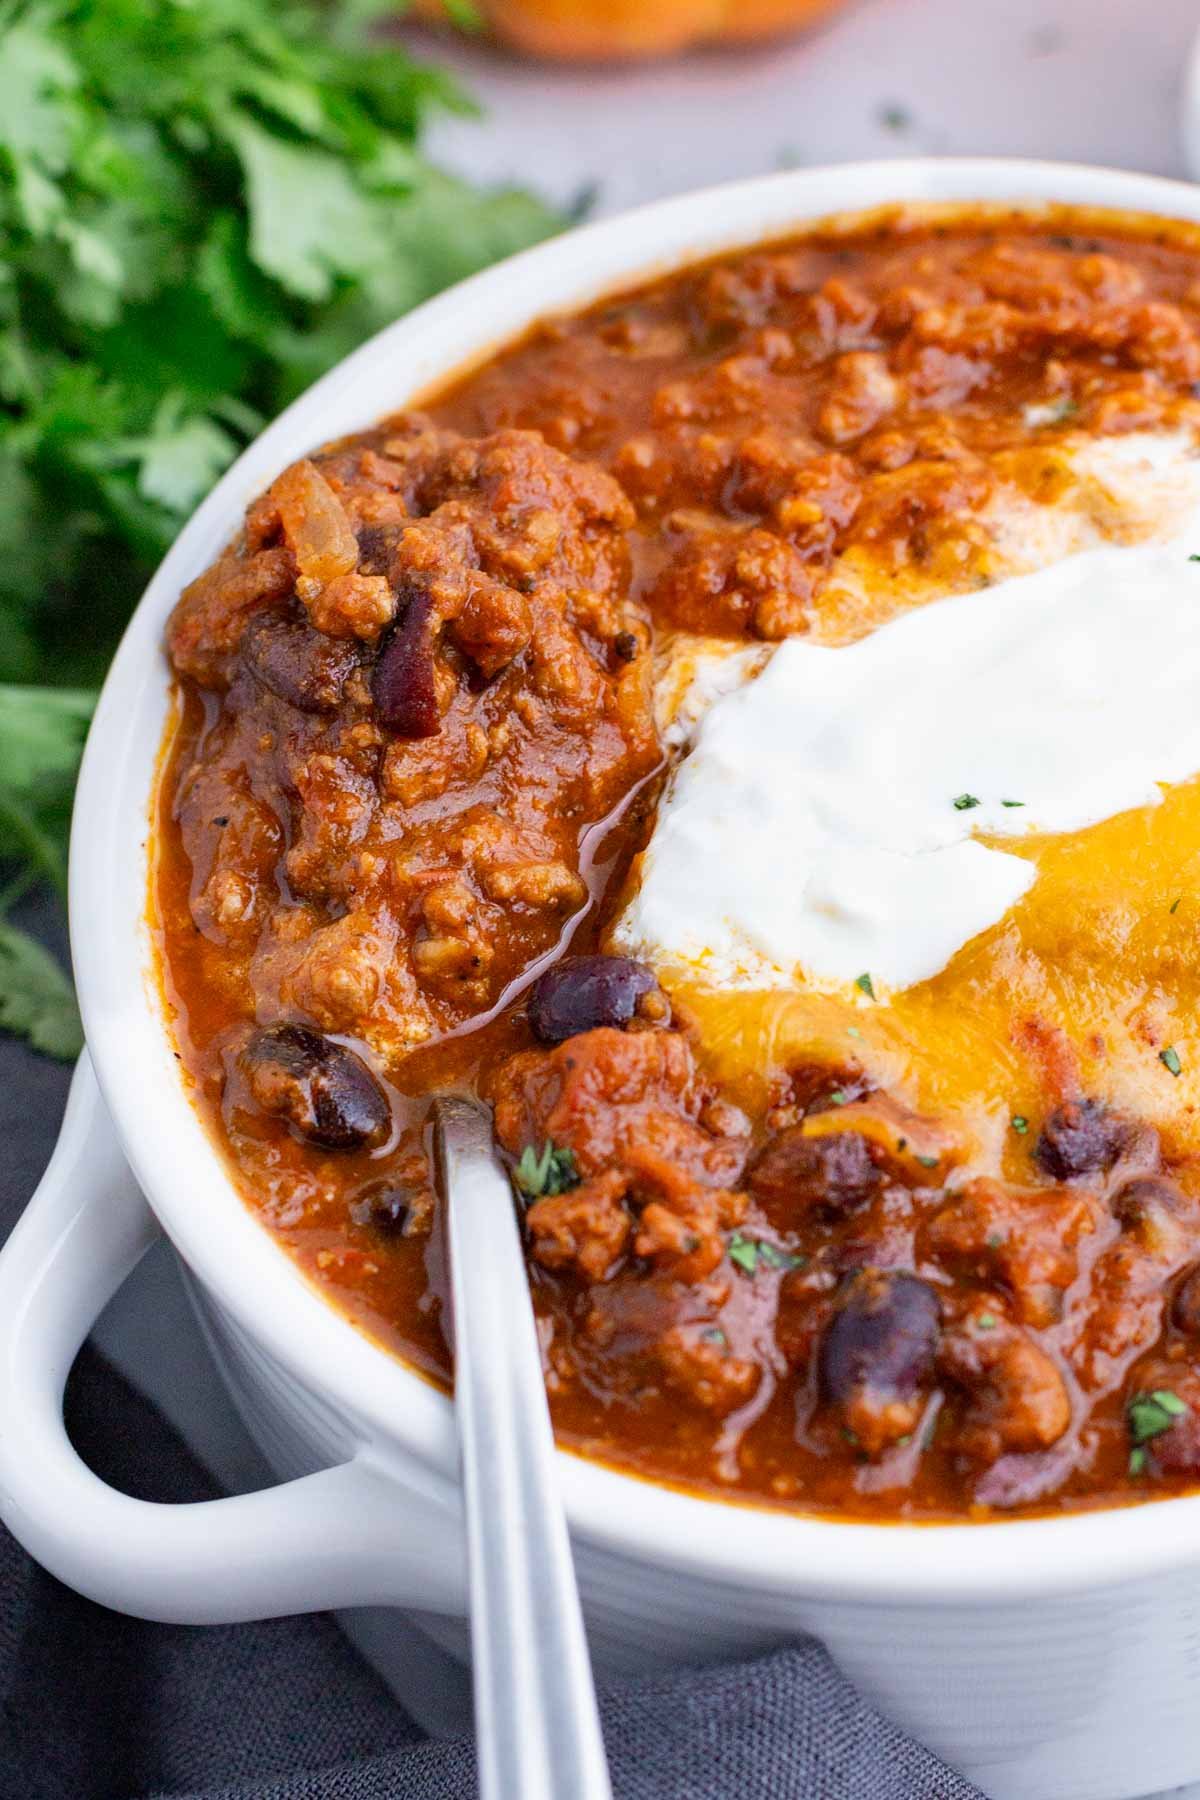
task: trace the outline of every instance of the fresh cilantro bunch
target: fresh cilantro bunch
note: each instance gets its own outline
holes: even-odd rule
[[[8,870],[60,879],[71,781],[89,701],[133,601],[183,520],[262,421],[365,336],[443,286],[553,229],[557,220],[533,198],[513,190],[479,191],[430,166],[417,149],[422,122],[433,109],[467,107],[453,83],[385,40],[364,41],[358,28],[379,7],[365,0],[338,9],[297,0],[0,0],[0,859]],[[14,987],[6,925],[0,934],[0,1023],[29,1030],[30,962]],[[39,681],[65,690],[42,696]]]

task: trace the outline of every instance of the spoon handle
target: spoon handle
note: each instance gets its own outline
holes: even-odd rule
[[[461,1453],[466,1517],[476,1739],[481,1800],[612,1800],[574,1570],[560,1494],[537,1340],[509,1179],[495,1156],[488,1115],[465,1100],[440,1099],[434,1111],[441,1186],[448,1216],[455,1343],[455,1401]]]

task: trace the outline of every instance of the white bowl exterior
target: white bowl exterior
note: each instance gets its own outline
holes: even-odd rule
[[[99,1081],[133,1169],[196,1283],[231,1386],[255,1436],[281,1474],[316,1466],[363,1444],[413,1497],[452,1494],[456,1458],[448,1399],[358,1332],[309,1286],[239,1200],[183,1089],[163,1025],[144,921],[148,796],[169,699],[160,637],[175,597],[236,532],[245,506],[294,456],[391,412],[539,318],[705,254],[783,234],[816,216],[903,200],[1067,203],[1116,207],[1200,221],[1200,191],[1177,183],[1072,166],[990,161],[916,161],[795,172],[668,201],[553,241],[469,281],[386,330],[303,396],[244,454],[189,523],[149,586],[107,679],[85,755],[71,843],[72,944],[85,1026]],[[1200,1698],[1200,1497],[1072,1518],[947,1527],[864,1526],[716,1505],[564,1456],[560,1462],[590,1624],[608,1666],[740,1651],[813,1628],[880,1705],[999,1797],[1105,1800],[1200,1775],[1200,1738],[1189,1729]],[[438,1555],[458,1556],[457,1519],[451,1503]]]

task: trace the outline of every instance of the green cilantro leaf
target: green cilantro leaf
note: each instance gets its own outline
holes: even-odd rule
[[[761,1263],[764,1268],[783,1271],[804,1267],[808,1258],[784,1250],[767,1240],[758,1238],[736,1231],[729,1238],[728,1253],[731,1261],[746,1274],[753,1276]]]
[[[872,978],[869,972],[864,972],[855,978],[855,986],[871,999],[875,999],[875,995]]]
[[[759,1257],[759,1245],[757,1240],[747,1237],[736,1231],[730,1238],[728,1249],[729,1258],[735,1265],[749,1275],[754,1275],[757,1269]]]
[[[955,810],[964,811],[979,807],[982,803],[978,797],[968,793],[963,793],[954,798],[953,803]]]
[[[78,1055],[84,1042],[72,985],[50,953],[25,933],[6,923],[0,923],[0,1027],[26,1037],[33,1048],[53,1057],[68,1060]]]
[[[529,1199],[558,1195],[579,1185],[580,1180],[574,1155],[570,1149],[557,1147],[548,1139],[539,1155],[532,1144],[526,1146],[514,1170],[514,1180],[521,1193]]]
[[[1029,1127],[1027,1118],[1022,1115],[1013,1115],[1011,1119],[1011,1125],[1013,1130],[1018,1134],[1023,1135],[1027,1134]]]
[[[258,125],[248,114],[234,114],[223,126],[243,165],[248,194],[251,255],[262,271],[304,301],[328,300],[339,277],[363,277],[386,253],[386,238],[380,234],[372,200],[342,160],[323,151],[295,145]]]
[[[1179,1077],[1182,1072],[1182,1066],[1180,1058],[1174,1046],[1168,1046],[1159,1053],[1159,1059],[1174,1077]]]
[[[76,771],[95,696],[91,691],[0,685],[0,858],[23,864],[65,893],[67,827]]]
[[[1171,1390],[1161,1388],[1133,1395],[1126,1404],[1126,1422],[1132,1447],[1129,1462],[1130,1475],[1142,1474],[1148,1459],[1145,1446],[1170,1429],[1173,1424],[1189,1410],[1187,1403]]]

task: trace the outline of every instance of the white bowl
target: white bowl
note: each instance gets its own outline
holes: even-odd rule
[[[907,200],[1098,204],[1200,221],[1200,189],[1074,165],[959,160],[879,163],[795,172],[690,195],[559,237],[465,283],[383,332],[304,395],[247,450],[188,524],[148,588],[104,687],[84,760],[72,839],[71,910],[75,966],[91,1058],[82,1062],[59,1152],[0,1263],[0,1513],[13,1533],[62,1580],[111,1607],[153,1618],[207,1623],[322,1607],[382,1605],[421,1613],[426,1630],[463,1655],[465,1605],[452,1412],[446,1396],[367,1339],[316,1293],[238,1198],[182,1087],[152,979],[145,922],[147,806],[169,696],[161,633],[175,597],[237,530],[244,507],[294,456],[395,409],[538,318],[706,254],[780,235],[826,213]],[[728,1655],[814,1632],[869,1698],[999,1800],[1115,1800],[1200,1776],[1200,1497],[1084,1515],[968,1527],[845,1524],[694,1498],[563,1454],[559,1461],[593,1647],[602,1671]],[[61,1431],[61,1387],[74,1352],[102,1305],[161,1227],[181,1257],[239,1412],[284,1484],[257,1494],[185,1507],[159,1507],[114,1493],[82,1467]]]

